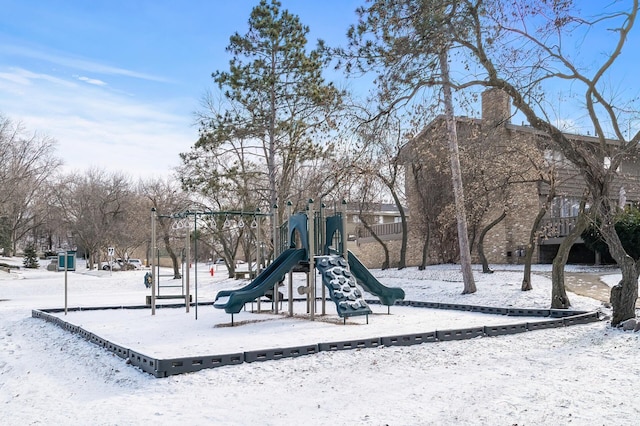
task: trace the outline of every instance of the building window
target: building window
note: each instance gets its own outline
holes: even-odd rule
[[[611,166],[611,157],[607,157],[604,157],[603,164],[605,170],[608,170]],[[616,172],[620,172],[620,167],[619,165],[616,171]]]
[[[544,157],[547,162],[547,163],[554,164],[561,164],[565,163],[565,159],[562,153],[561,152],[550,149],[545,149],[544,152]]]
[[[551,216],[556,218],[561,217],[573,217],[578,216],[579,212],[581,197],[571,197],[561,196],[554,198],[552,203],[551,210]]]

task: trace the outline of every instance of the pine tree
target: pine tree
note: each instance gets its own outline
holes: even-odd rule
[[[231,36],[227,50],[232,56],[228,71],[216,71],[212,75],[221,95],[222,107],[216,107],[202,115],[200,137],[191,155],[182,155],[187,171],[185,181],[204,181],[205,185],[210,185],[223,165],[215,166],[215,160],[233,165],[224,176],[236,184],[244,179],[238,178],[242,173],[259,174],[268,182],[262,184],[264,197],[275,215],[274,206],[288,199],[295,174],[303,162],[318,158],[325,154],[324,147],[318,143],[318,130],[333,126],[331,117],[341,102],[341,92],[330,83],[326,83],[322,75],[325,63],[322,43],[315,49],[308,49],[307,35],[310,29],[301,23],[297,16],[281,8],[280,2],[263,0],[250,12],[248,32],[243,35],[236,33]],[[285,209],[278,209],[281,215]]]
[[[25,268],[37,269],[39,266],[38,258],[36,250],[33,245],[29,245],[25,250],[24,255],[24,259],[23,264]]]

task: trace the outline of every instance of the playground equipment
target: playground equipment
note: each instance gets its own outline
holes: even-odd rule
[[[284,279],[284,275],[300,262],[306,259],[307,253],[305,249],[288,248],[257,277],[248,285],[239,290],[223,290],[217,293],[214,306],[218,308],[224,308],[226,313],[238,313],[243,308],[244,304],[264,295],[276,285]]]
[[[155,315],[156,300],[172,298],[183,299],[185,303],[186,311],[189,312],[189,307],[194,298],[190,294],[190,283],[191,245],[190,241],[191,231],[188,219],[193,215],[193,232],[197,239],[198,231],[198,220],[201,216],[210,217],[225,217],[223,228],[227,228],[231,218],[236,217],[240,218],[235,225],[239,228],[245,228],[245,220],[252,221],[246,225],[252,228],[256,228],[256,252],[257,258],[256,267],[259,271],[261,262],[262,244],[259,238],[260,234],[260,218],[271,214],[260,213],[259,209],[254,212],[236,211],[187,211],[167,215],[157,214],[156,209],[151,208],[151,240],[152,252],[158,256],[151,256],[151,272],[152,278],[151,295],[146,296],[147,304],[151,306],[152,315]],[[182,252],[182,272],[180,285],[161,285],[160,279],[159,256],[159,250],[157,246],[156,223],[157,218],[167,218],[173,221],[172,229],[185,230],[185,247]],[[194,258],[195,317],[198,317],[198,290],[197,275],[198,261],[198,245],[196,239]],[[180,294],[169,295],[160,293],[160,288],[181,287]]]
[[[290,274],[294,271],[307,272],[307,287],[300,287],[298,292],[307,294],[307,307],[312,321],[314,317],[316,296],[315,281],[315,268],[319,271],[324,285],[321,298],[323,315],[325,311],[325,288],[329,290],[329,299],[335,303],[338,315],[345,319],[352,316],[367,315],[372,311],[364,299],[362,289],[378,297],[383,305],[390,306],[405,296],[403,289],[386,287],[377,280],[357,258],[354,254],[346,250],[345,219],[344,214],[338,213],[323,221],[322,212],[311,214],[312,220],[303,212],[291,216],[281,229],[280,238],[283,250],[271,265],[246,286],[236,290],[223,290],[216,295],[214,307],[233,315],[240,312],[246,303],[258,300],[272,290],[275,311],[277,311],[278,286],[284,281],[285,275],[289,273],[289,315],[293,315],[292,279]]]
[[[193,302],[193,296],[189,294],[186,285],[188,277],[188,266],[185,261],[186,259],[186,248],[181,248],[179,257],[180,259],[180,273],[176,275],[173,272],[165,274],[161,273],[160,267],[161,249],[156,250],[154,266],[150,272],[145,273],[144,281],[146,288],[154,287],[156,291],[154,297],[156,301],[159,300],[180,299],[184,301],[189,300],[189,302]],[[152,296],[147,295],[145,305],[150,306],[152,302]],[[173,229],[180,229],[185,226],[179,226]]]

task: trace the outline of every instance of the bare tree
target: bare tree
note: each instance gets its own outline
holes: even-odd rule
[[[555,148],[580,170],[591,195],[592,209],[602,221],[602,234],[613,257],[621,269],[622,281],[612,288],[611,299],[613,309],[612,324],[616,325],[635,316],[635,305],[638,294],[638,277],[640,270],[633,258],[626,253],[614,228],[615,198],[611,192],[611,184],[623,159],[636,154],[640,137],[640,132],[628,139],[620,122],[621,100],[610,97],[605,82],[621,53],[638,13],[638,1],[634,0],[630,5],[612,4],[614,10],[591,20],[580,15],[572,2],[550,3],[523,1],[512,6],[494,2],[466,2],[466,12],[471,17],[476,29],[471,37],[460,35],[460,42],[477,60],[487,73],[484,84],[502,89],[510,95],[516,107],[525,115],[532,126],[548,134]],[[592,144],[576,141],[553,125],[527,86],[520,84],[524,80],[538,82],[558,80],[572,83],[574,92],[583,87],[583,106],[594,128],[597,141]],[[582,69],[563,49],[563,39],[568,33],[582,30],[595,32],[602,26],[615,29],[611,47],[598,64],[589,69]],[[512,55],[510,61],[513,66],[504,66],[509,62],[496,59],[492,56],[497,46],[494,42],[501,43]],[[523,25],[534,17],[546,17],[542,25]],[[515,40],[521,44],[517,51],[511,47]],[[495,38],[494,28],[498,28],[502,37]],[[608,165],[604,158],[612,159]],[[614,140],[607,139],[610,134]]]
[[[182,191],[178,182],[168,178],[165,179],[151,179],[139,182],[138,192],[144,196],[147,200],[147,213],[154,207],[158,215],[160,216],[157,223],[158,227],[158,239],[162,241],[165,249],[171,260],[175,279],[181,278],[181,259],[178,259],[179,242],[184,242],[186,232],[190,232],[189,228],[177,230],[174,226],[174,219],[169,216],[185,213],[191,207],[192,203],[188,195]],[[155,256],[158,254],[152,252],[151,244],[149,245],[148,256]],[[178,235],[179,231],[182,235]]]
[[[484,252],[484,239],[487,233],[502,221],[507,215],[506,209],[495,219],[487,224],[481,231],[479,236],[477,245],[478,249],[478,255],[483,269],[483,273],[493,273],[488,264],[488,262]]]
[[[640,135],[625,137],[626,123],[637,112],[631,97],[623,99],[606,84],[613,73],[637,18],[638,0],[629,3],[615,2],[606,5],[598,16],[592,18],[582,15],[573,1],[545,2],[530,0],[503,1],[499,0],[436,0],[428,2],[414,2],[410,0],[376,0],[363,12],[372,19],[362,20],[351,32],[359,36],[372,28],[379,31],[359,45],[377,55],[363,55],[374,62],[378,59],[385,65],[395,65],[385,79],[388,88],[401,90],[390,91],[393,106],[412,98],[416,92],[439,82],[434,78],[427,53],[434,54],[430,41],[441,42],[440,32],[446,36],[447,45],[455,48],[459,59],[476,73],[460,74],[461,78],[451,84],[459,90],[480,85],[500,89],[507,93],[532,127],[547,134],[554,148],[579,170],[590,192],[591,208],[603,222],[602,234],[622,272],[622,281],[613,287],[611,298],[613,309],[612,324],[616,325],[635,315],[635,305],[638,294],[638,265],[625,251],[614,228],[615,198],[611,192],[611,184],[622,161],[636,154]],[[543,90],[557,83],[571,86],[572,93],[581,93],[580,105],[574,105],[583,110],[595,132],[593,144],[572,137],[553,124]],[[567,51],[565,39],[578,33],[586,44],[595,36],[605,52],[588,67],[584,67]],[[602,40],[603,31],[610,38]]]
[[[73,234],[75,242],[86,252],[89,268],[92,269],[94,263],[99,264],[107,247],[117,243],[116,235],[118,229],[126,224],[126,206],[127,200],[131,195],[131,185],[127,177],[118,173],[110,174],[98,169],[91,169],[84,175],[72,174],[61,177],[54,190],[54,197],[56,205],[64,215],[65,224]]]
[[[454,196],[459,246],[460,250],[460,262],[463,276],[464,284],[463,294],[475,293],[477,291],[471,267],[471,249],[469,244],[465,203],[464,191],[460,166],[458,143],[451,88],[450,79],[448,51],[450,47],[447,42],[438,52],[439,63],[443,81],[443,92],[445,115],[447,126]]]
[[[585,193],[580,205],[578,218],[574,227],[561,243],[557,254],[553,261],[552,272],[552,298],[551,307],[557,309],[568,309],[571,305],[570,301],[566,292],[564,281],[564,266],[567,261],[569,253],[571,247],[590,223],[588,215],[585,211],[585,207],[588,193]]]
[[[390,261],[390,252],[387,243],[376,232],[373,226],[373,216],[371,212],[375,210],[374,206],[382,204],[376,199],[380,194],[377,187],[381,183],[375,179],[374,173],[363,173],[359,175],[358,183],[353,193],[357,194],[358,215],[358,219],[363,228],[367,230],[382,249],[384,254],[384,259],[381,266],[383,270],[387,269],[391,266]]]
[[[404,169],[401,157],[401,152],[407,138],[402,128],[400,120],[392,115],[387,115],[383,119],[375,120],[360,126],[359,133],[361,141],[355,148],[357,153],[352,161],[351,171],[362,178],[368,176],[378,181],[391,196],[399,212],[402,229],[401,243],[399,253],[398,269],[406,268],[406,259],[408,240],[408,221],[405,209],[405,200],[403,184],[404,178]],[[363,215],[363,225],[372,231]],[[367,186],[371,187],[371,182],[367,182]]]
[[[347,71],[369,72],[374,70],[380,73],[376,80],[378,88],[378,97],[381,101],[380,116],[401,107],[408,106],[423,112],[426,106],[418,107],[420,94],[435,85],[441,85],[444,104],[449,148],[459,245],[460,261],[464,282],[463,294],[476,292],[476,288],[471,267],[471,258],[468,238],[464,194],[459,163],[455,118],[453,114],[452,85],[449,74],[449,51],[452,46],[452,35],[444,23],[456,13],[439,2],[425,2],[374,0],[367,6],[358,9],[359,23],[350,28],[348,33],[350,45],[348,50],[337,50],[336,54],[344,60]],[[458,24],[467,28],[464,21],[458,20]]]
[[[54,139],[36,134],[27,134],[26,130],[20,123],[15,124],[9,119],[0,114],[0,184],[3,189],[0,193],[0,215],[8,232],[11,243],[11,252],[15,254],[18,242],[29,235],[42,224],[45,216],[42,208],[47,204],[39,202],[48,196],[47,187],[48,181],[54,176],[62,162],[55,154],[55,150],[57,143]]]

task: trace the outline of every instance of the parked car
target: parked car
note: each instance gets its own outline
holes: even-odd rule
[[[141,260],[137,259],[131,258],[126,261],[121,260],[123,259],[118,258],[113,260],[112,263],[106,262],[101,263],[100,269],[105,270],[136,270],[143,269],[143,264]]]
[[[102,262],[100,268],[101,269],[106,271],[111,270],[118,270],[122,269],[122,263],[121,259],[116,259],[111,262]]]
[[[133,266],[133,270],[134,269],[138,270],[143,269],[143,264],[141,260],[139,259],[129,258],[126,262],[127,265]]]

